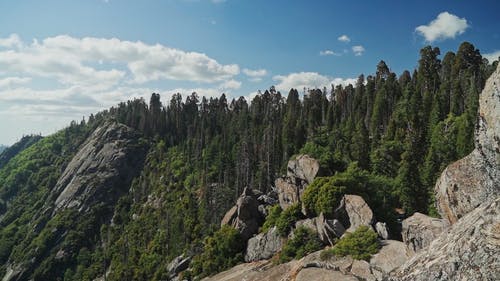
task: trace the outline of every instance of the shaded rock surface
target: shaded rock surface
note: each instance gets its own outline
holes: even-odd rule
[[[344,195],[340,202],[339,206],[334,212],[334,217],[340,221],[347,229],[345,230],[348,232],[353,232],[360,226],[365,225],[370,227],[374,224],[375,220],[373,213],[371,209],[361,196],[355,195]]]
[[[186,257],[182,255],[175,258],[168,264],[167,268],[170,279],[174,278],[176,276],[181,272],[187,269],[191,261],[191,257]]]
[[[344,234],[345,230],[344,226],[336,219],[330,220],[326,219],[322,212],[319,216],[311,219],[307,219],[301,220],[296,222],[295,226],[296,228],[302,226],[312,230],[318,234],[318,238],[326,245],[334,245],[334,239],[340,237]]]
[[[373,255],[370,260],[370,264],[372,268],[376,269],[380,272],[387,273],[404,264],[412,255],[411,251],[408,250],[405,244],[399,241],[395,240],[382,240],[381,243],[381,248],[377,254]]]
[[[491,203],[486,203],[463,217],[446,232],[433,241],[426,250],[417,254],[394,273],[391,280],[413,280],[417,281],[424,280],[500,280],[500,197]]]
[[[423,214],[417,212],[402,222],[402,235],[403,241],[412,251],[416,252],[426,247],[435,239],[442,233],[445,227],[444,223],[442,219],[432,218]]]
[[[146,152],[145,147],[139,144],[140,134],[131,128],[115,122],[107,122],[106,124],[96,129],[81,147],[65,169],[55,186],[54,193],[59,194],[55,202],[55,210],[74,207],[82,211],[88,210],[90,206],[99,203],[112,203],[123,193],[127,191],[131,181],[137,174],[144,160]]]
[[[479,116],[475,136],[475,150],[466,157],[448,166],[442,174],[435,186],[436,198],[438,210],[443,218],[447,220],[450,224],[454,224],[460,218],[484,202],[494,200],[500,191],[500,89],[500,66],[496,70],[487,81],[483,90],[480,96],[479,105]]]
[[[256,261],[270,258],[274,255],[281,250],[283,243],[282,239],[279,234],[276,227],[273,227],[265,233],[261,233],[255,236],[248,240],[247,248],[245,255],[245,261],[248,262]]]
[[[287,177],[294,177],[305,180],[308,184],[312,183],[318,172],[320,167],[319,161],[309,156],[309,155],[302,154],[297,156],[293,159],[288,162],[287,169]]]
[[[263,218],[259,210],[259,203],[253,191],[249,188],[245,188],[242,194],[238,199],[235,206],[234,206],[226,213],[221,222],[221,226],[224,225],[230,225],[237,229],[241,233],[243,240],[248,240],[253,234],[257,233]]]

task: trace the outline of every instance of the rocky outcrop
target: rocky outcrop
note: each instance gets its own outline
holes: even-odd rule
[[[492,195],[500,193],[500,89],[500,69],[499,66],[487,81],[484,89],[480,96],[479,105],[479,116],[476,128],[475,145],[475,150],[468,156],[448,166],[442,174],[435,186],[436,198],[438,210],[442,216],[448,223],[453,224],[466,214],[481,204],[490,201],[497,197]]]
[[[423,214],[417,212],[410,217],[406,219],[402,222],[402,235],[403,241],[407,246],[412,251],[416,252],[426,247],[435,239],[442,233],[445,227],[444,223],[442,219],[432,218]]]
[[[167,269],[169,277],[169,281],[175,277],[181,272],[187,269],[188,268],[191,261],[191,257],[186,257],[182,255],[175,258],[168,264]]]
[[[320,167],[318,160],[316,160],[308,155],[302,154],[297,156],[293,159],[288,162],[287,169],[287,177],[293,177],[305,180],[308,184],[312,183],[318,172]]]
[[[297,156],[289,161],[287,167],[287,176],[276,179],[275,184],[277,190],[279,202],[280,205],[283,210],[287,208],[292,204],[300,202],[303,193],[308,184],[312,183],[319,170],[319,162],[315,159],[307,155],[302,154]]]
[[[375,220],[373,213],[371,209],[361,196],[355,195],[344,195],[340,202],[339,206],[337,208],[334,212],[334,218],[338,219],[347,229],[346,232],[353,232],[360,226],[365,225],[370,227],[374,224]]]
[[[305,227],[312,230],[317,233],[319,239],[326,245],[334,245],[334,239],[339,238],[344,234],[345,230],[344,226],[336,219],[330,220],[324,217],[323,212],[319,216],[311,219],[307,219],[301,220],[296,222],[295,227]]]
[[[245,241],[249,239],[253,235],[258,232],[259,227],[264,219],[259,211],[259,203],[253,191],[249,188],[245,188],[242,194],[238,199],[235,206],[232,207],[225,215],[220,225],[230,225],[237,229],[240,233],[242,237]]]
[[[205,281],[228,281],[232,280],[263,281],[293,280],[298,281],[323,280],[345,281],[368,280],[372,281],[383,280],[388,276],[388,272],[406,261],[409,255],[404,244],[398,241],[384,241],[381,250],[368,262],[355,260],[350,257],[343,257],[341,258],[333,257],[327,260],[321,260],[320,255],[321,251],[312,253],[299,260],[293,260],[287,263],[276,265],[270,260],[264,260],[248,263],[238,265],[228,270],[211,277],[203,279]]]
[[[96,129],[81,147],[65,169],[54,188],[54,194],[58,194],[55,204],[55,211],[66,208],[76,208],[80,211],[86,211],[92,206],[99,203],[107,203],[111,204],[117,200],[121,194],[127,191],[131,181],[139,172],[145,156],[146,151],[145,147],[139,144],[140,134],[131,128],[115,122],[107,122],[106,124]]]
[[[411,259],[402,267],[394,273],[391,280],[410,280],[414,281],[435,280],[500,280],[500,198],[497,198],[493,203],[486,203],[463,217],[446,232],[433,241],[426,250],[419,253]]]
[[[245,255],[245,261],[249,262],[261,260],[268,259],[275,255],[275,254],[281,250],[283,243],[282,239],[278,232],[276,227],[273,227],[265,233],[261,233],[255,236],[248,240],[247,248]]]

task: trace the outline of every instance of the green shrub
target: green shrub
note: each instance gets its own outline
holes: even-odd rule
[[[269,209],[268,214],[266,217],[266,219],[262,227],[260,232],[266,232],[271,228],[276,225],[277,222],[282,212],[282,210],[279,204],[276,204]]]
[[[320,177],[315,179],[305,190],[302,198],[306,212],[308,216],[314,216],[318,215],[322,212],[327,216],[332,216],[335,208],[338,204],[345,192],[346,188],[345,186],[340,186],[336,185],[336,177],[335,176],[331,177]]]
[[[207,237],[204,242],[203,252],[194,258],[193,263],[193,273],[201,277],[210,275],[222,271],[235,265],[243,260],[243,255],[242,253],[245,247],[245,244],[238,231],[230,226],[223,226],[211,236]]]
[[[296,204],[293,204],[283,211],[281,213],[279,217],[276,222],[277,229],[279,234],[284,237],[285,236],[287,236],[293,226],[294,226],[295,222],[302,218],[303,216],[301,212],[301,205],[298,203],[294,203]]]
[[[283,247],[282,251],[279,256],[279,262],[282,263],[287,262],[293,259],[299,259],[306,255],[310,253],[318,250],[322,248],[322,243],[318,238],[316,233],[309,229],[302,226],[295,229],[293,238],[288,240]]]
[[[333,248],[326,250],[321,253],[321,258],[326,259],[334,255],[337,256],[345,256],[349,255],[358,260],[369,260],[372,255],[378,252],[379,244],[377,239],[377,235],[372,229],[367,226],[360,226],[357,230],[352,233],[347,233]]]

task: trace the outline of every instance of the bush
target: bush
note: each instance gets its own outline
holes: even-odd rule
[[[345,192],[346,188],[345,186],[337,186],[335,180],[336,182],[336,177],[335,176],[331,177],[324,177],[316,178],[305,190],[302,198],[306,212],[308,216],[315,216],[323,212],[327,216],[332,216],[335,208],[338,204]]]
[[[225,225],[211,236],[206,238],[204,242],[203,252],[194,258],[193,263],[193,273],[202,277],[217,273],[233,266],[242,261],[243,261],[243,255],[242,253],[245,248],[245,244],[238,231],[230,226]]]
[[[296,204],[293,204],[283,211],[281,213],[279,217],[276,222],[277,229],[279,234],[284,237],[285,236],[287,236],[293,226],[294,226],[295,222],[302,218],[303,216],[301,212],[301,205],[298,203],[294,203]]]
[[[282,263],[287,262],[293,259],[299,259],[306,255],[310,253],[318,250],[322,248],[322,243],[318,238],[316,233],[309,229],[302,226],[297,228],[294,232],[293,238],[289,239],[283,247],[282,251],[279,257],[279,262]]]
[[[333,248],[326,250],[321,253],[321,258],[325,259],[329,258],[333,255],[338,256],[345,256],[349,255],[358,260],[369,260],[372,255],[378,252],[379,244],[377,239],[377,235],[372,229],[367,226],[360,226],[357,230],[352,233],[347,233]]]
[[[262,227],[260,232],[266,232],[271,228],[276,225],[277,222],[282,212],[282,210],[279,204],[272,206],[269,210],[268,214],[266,217],[266,219]]]

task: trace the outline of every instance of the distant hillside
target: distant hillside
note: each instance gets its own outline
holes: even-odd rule
[[[28,136],[23,136],[20,140],[11,146],[10,147],[4,146],[0,146],[0,168],[2,168],[5,164],[9,162],[9,160],[15,156],[20,152],[29,147],[35,143],[42,138],[40,135],[26,135]]]
[[[2,145],[0,145],[0,155],[7,147],[8,149],[8,146]]]

